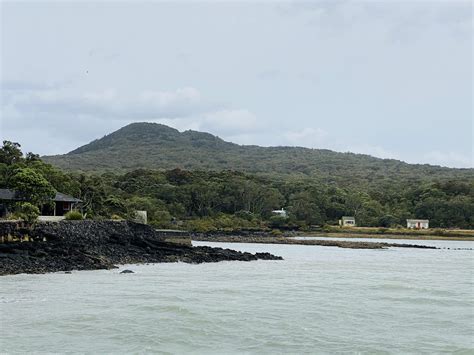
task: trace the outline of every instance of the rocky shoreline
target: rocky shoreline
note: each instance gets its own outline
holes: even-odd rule
[[[0,236],[3,240],[0,244],[0,275],[7,275],[23,273],[42,273],[63,271],[108,269],[115,268],[120,264],[176,262],[197,263],[228,261],[281,260],[283,258],[267,253],[258,253],[254,254],[226,249],[203,246],[196,247],[168,242],[166,237],[154,231],[151,227],[131,222],[101,221],[63,221],[55,223],[39,223],[32,228],[26,228],[15,222],[6,222],[0,223]]]
[[[250,235],[220,235],[192,234],[192,240],[199,241],[234,243],[252,243],[275,244],[308,245],[335,247],[355,249],[385,249],[391,247],[406,248],[429,249],[440,249],[434,246],[430,246],[411,244],[405,244],[381,242],[342,241],[340,240],[305,240],[293,239],[289,237],[276,237],[268,235],[259,234],[254,236]]]

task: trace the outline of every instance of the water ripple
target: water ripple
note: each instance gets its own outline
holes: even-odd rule
[[[473,279],[474,261],[470,252],[442,253],[428,253],[424,250],[392,249],[388,252],[300,246],[233,244],[224,246],[252,252],[265,251],[284,256],[285,260],[280,262],[225,262],[214,264],[191,265],[180,263],[123,266],[135,270],[134,275],[120,275],[117,270],[75,272],[69,275],[60,274],[11,276],[0,278],[0,312],[1,350],[7,353],[148,353],[171,354],[179,353],[206,354],[351,353],[473,353],[474,316]]]

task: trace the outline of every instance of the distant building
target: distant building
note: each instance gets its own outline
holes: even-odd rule
[[[140,210],[136,210],[138,211],[135,211],[135,215],[134,222],[143,224],[147,224],[147,211]]]
[[[407,219],[407,228],[424,229],[428,229],[429,227],[429,220],[415,219]]]
[[[281,217],[286,218],[288,217],[288,212],[283,209],[279,209],[281,210],[274,210],[273,209],[272,214],[277,215]]]
[[[343,216],[339,221],[339,225],[345,227],[352,227],[356,226],[355,217],[345,216]]]
[[[68,212],[76,208],[79,203],[82,202],[81,200],[65,194],[57,192],[55,196],[52,200],[53,203],[52,206],[46,205],[42,206],[40,220],[47,220],[62,219],[60,218],[41,218],[44,217],[62,217]],[[14,190],[8,189],[0,189],[0,217],[7,215],[12,204],[18,202],[27,201],[27,199],[21,198],[18,193]]]

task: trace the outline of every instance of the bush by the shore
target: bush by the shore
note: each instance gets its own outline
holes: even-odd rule
[[[82,213],[76,210],[69,211],[71,212],[66,213],[65,218],[67,220],[82,220],[83,218],[83,217]]]

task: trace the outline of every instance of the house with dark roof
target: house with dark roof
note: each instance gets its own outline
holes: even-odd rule
[[[52,200],[53,203],[51,205],[47,204],[41,207],[41,212],[42,216],[55,216],[59,217],[63,216],[68,212],[76,208],[83,201],[68,195],[64,194],[58,191]],[[11,206],[16,202],[27,201],[27,199],[21,197],[17,191],[9,189],[0,189],[0,217],[7,215]]]

